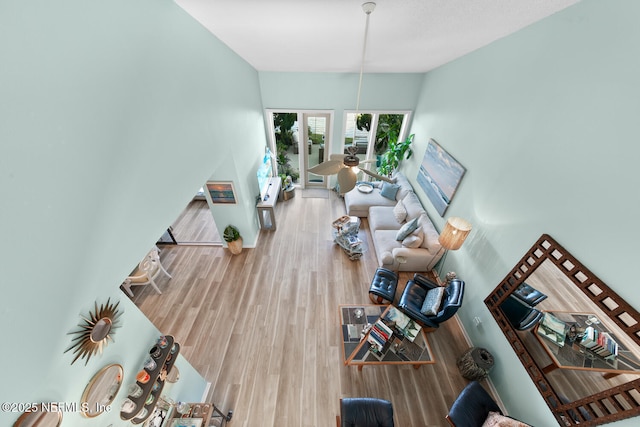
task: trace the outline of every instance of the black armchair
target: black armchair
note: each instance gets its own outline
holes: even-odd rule
[[[341,415],[337,417],[337,427],[394,427],[392,403],[386,400],[374,398],[343,398],[340,402],[340,411]]]
[[[505,301],[500,306],[500,307],[505,316],[515,329],[523,331],[531,329],[542,319],[543,315],[541,311],[534,308],[529,305],[524,303],[519,299],[510,294]]]
[[[451,318],[458,310],[462,304],[465,282],[459,279],[453,279],[446,285],[441,304],[436,314],[431,316],[425,315],[421,312],[422,306],[428,291],[439,286],[424,276],[419,274],[415,274],[412,280],[408,281],[399,302],[398,307],[403,312],[412,319],[428,329],[435,329],[439,327],[439,324]]]
[[[498,416],[499,420],[492,420],[497,423],[490,423],[490,425],[516,425],[520,427],[532,427],[527,424],[504,414],[488,392],[476,381],[472,381],[463,389],[454,402],[445,418],[452,427],[482,427],[490,414],[490,412],[494,412],[492,418]],[[504,423],[507,420],[508,424]]]
[[[514,296],[519,299],[526,304],[532,307],[536,305],[546,299],[547,295],[544,294],[526,283],[523,282],[512,294]]]

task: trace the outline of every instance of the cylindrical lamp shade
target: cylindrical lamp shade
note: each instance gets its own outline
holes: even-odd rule
[[[472,228],[471,224],[466,220],[456,217],[450,217],[447,221],[443,230],[438,239],[441,245],[447,250],[456,250],[460,248],[470,232]]]

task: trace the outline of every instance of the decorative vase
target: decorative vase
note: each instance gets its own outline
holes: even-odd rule
[[[239,254],[242,252],[243,246],[243,241],[241,237],[234,241],[228,242],[227,241],[229,251],[234,255]]]

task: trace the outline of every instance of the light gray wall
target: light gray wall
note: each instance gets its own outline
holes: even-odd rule
[[[0,186],[0,222],[3,228],[0,261],[2,298],[0,313],[4,343],[0,358],[4,373],[0,400],[10,402],[54,401],[77,402],[87,382],[105,363],[122,363],[127,387],[132,382],[156,336],[160,333],[117,287],[208,178],[235,181],[240,204],[217,210],[216,220],[222,227],[233,220],[250,243],[255,240],[258,230],[254,204],[258,186],[254,174],[266,143],[257,72],[169,0],[107,1],[56,0],[3,1],[0,7]],[[87,316],[95,301],[105,303],[108,298],[121,301],[122,323],[103,355],[70,366],[72,354],[63,354],[82,315]],[[174,398],[199,399],[207,383],[186,361],[180,361],[181,379],[174,389]],[[64,426],[119,424],[118,407],[126,395],[126,387],[118,395],[113,412],[89,421],[76,414],[65,414]],[[19,414],[0,413],[0,425],[10,425]]]
[[[488,348],[497,359],[491,376],[510,413],[539,426],[556,425],[555,421],[482,301],[498,284],[541,234],[548,233],[636,308],[640,307],[640,298],[635,281],[639,234],[635,227],[640,211],[637,168],[640,151],[638,137],[640,58],[638,54],[640,3],[621,0],[604,2],[587,0],[426,75],[411,132],[416,134],[416,157],[404,164],[404,170],[414,181],[429,138],[433,138],[467,168],[467,173],[445,217],[458,216],[471,221],[474,229],[462,248],[448,255],[445,270],[455,270],[467,283],[465,301],[460,316],[475,345]],[[440,230],[444,221],[421,193],[430,215]],[[637,425],[637,419],[614,423],[620,426]],[[477,315],[484,322],[476,328],[472,320]]]

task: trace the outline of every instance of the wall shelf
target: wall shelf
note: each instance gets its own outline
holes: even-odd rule
[[[150,379],[146,383],[136,382],[138,386],[142,389],[142,394],[137,397],[127,397],[136,404],[136,410],[129,413],[121,411],[120,418],[126,421],[130,421],[134,424],[141,424],[151,415],[158,402],[165,384],[167,376],[171,370],[180,351],[180,346],[171,335],[166,335],[158,340],[157,346],[161,348],[159,356],[153,357],[149,352],[149,356],[155,361],[156,365],[155,369],[150,370],[143,368],[149,375]],[[159,344],[163,337],[166,342],[166,346],[162,348]],[[147,411],[145,415],[140,417],[138,416],[144,407]],[[150,396],[153,396],[153,400],[148,403],[146,403]]]

